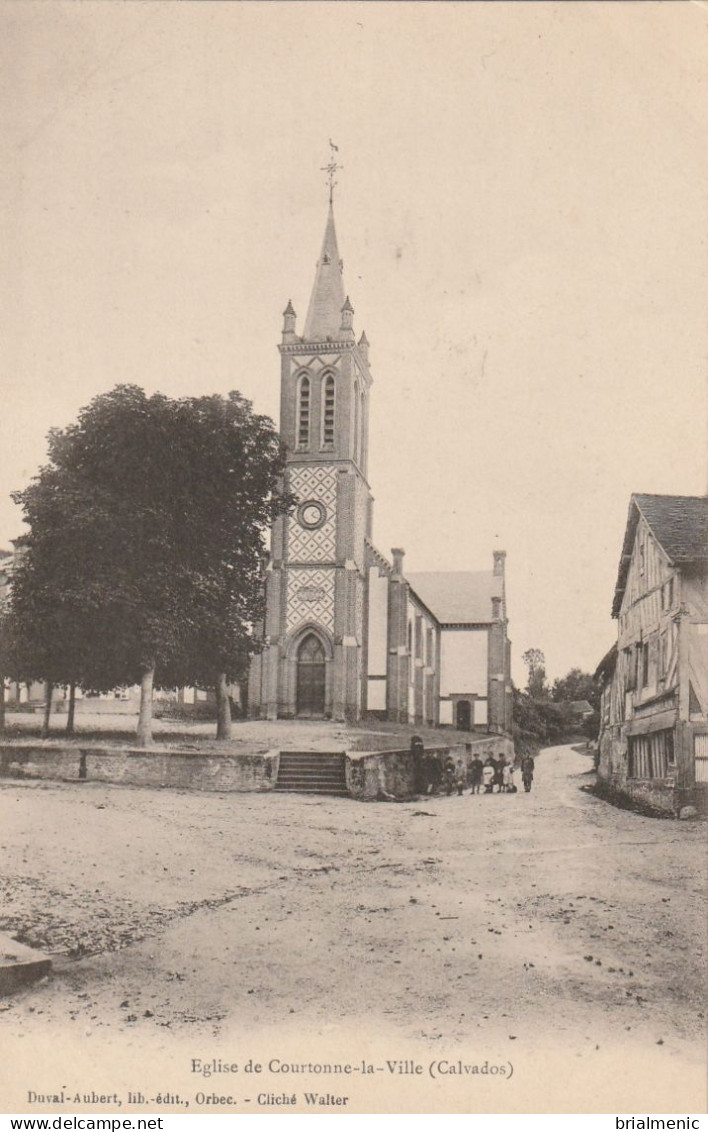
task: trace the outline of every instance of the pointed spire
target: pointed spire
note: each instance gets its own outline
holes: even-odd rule
[[[369,358],[368,354],[370,345],[367,337],[365,331],[363,331],[358,342],[359,349],[364,361],[368,364]]]
[[[342,265],[338,250],[332,205],[330,203],[322,249],[317,265],[315,279],[306,318],[303,337],[308,341],[336,340],[340,332],[345,295],[342,274]]]

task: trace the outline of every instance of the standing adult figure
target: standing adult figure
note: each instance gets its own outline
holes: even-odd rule
[[[481,789],[483,772],[483,763],[478,754],[476,754],[470,765],[471,794],[479,794]]]
[[[535,762],[532,756],[529,754],[522,757],[521,765],[522,779],[525,791],[530,792],[534,776]]]
[[[493,783],[499,793],[503,792],[503,784],[504,768],[506,764],[506,761],[503,753],[500,753],[495,761],[495,773]]]

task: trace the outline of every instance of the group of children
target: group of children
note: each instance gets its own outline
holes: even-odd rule
[[[496,758],[490,754],[484,762],[477,754],[470,764],[469,777],[471,788],[470,794],[491,793],[517,793],[514,778],[516,763],[508,760],[501,752]],[[456,788],[458,796],[463,794],[465,783],[462,771],[456,767],[454,761],[449,757],[444,770],[444,781],[447,794],[452,794]],[[520,766],[525,792],[530,792],[535,762],[531,756],[525,756],[521,761]]]

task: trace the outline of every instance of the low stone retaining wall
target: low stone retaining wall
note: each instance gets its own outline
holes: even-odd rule
[[[351,796],[360,800],[402,800],[416,796],[417,790],[417,757],[410,748],[370,753],[347,752],[346,765],[347,788]],[[425,749],[425,754],[437,758],[442,767],[449,757],[454,760],[458,775],[464,782],[466,786],[470,786],[470,765],[477,754],[483,761],[491,754],[497,755],[503,753],[508,761],[514,760],[514,749],[512,740],[502,736],[490,736],[483,739],[473,740],[466,743]]]
[[[279,759],[279,751],[250,755],[223,755],[217,752],[187,752],[166,748],[146,749],[85,747],[13,743],[0,745],[0,779],[50,779],[64,781],[94,781],[135,786],[166,787],[221,792],[267,791],[273,789],[277,778]]]
[[[677,802],[673,782],[667,783],[662,780],[650,781],[640,781],[626,780],[620,783],[612,781],[608,782],[598,777],[599,792],[611,798],[621,798],[654,813],[674,816],[677,811]]]
[[[163,787],[218,792],[260,792],[272,790],[277,780],[280,758],[279,750],[250,755],[231,755],[213,751],[195,752],[159,747],[148,749],[113,747],[100,747],[15,742],[0,744],[0,779],[43,779],[63,781],[88,781],[147,787]],[[347,790],[352,798],[362,800],[401,800],[415,796],[418,788],[416,757],[409,748],[373,753],[348,752],[345,761]],[[469,767],[476,753],[484,760],[488,754],[504,753],[507,759],[513,759],[513,744],[509,738],[491,736],[463,744],[426,748],[425,754],[434,756],[442,766],[450,756],[454,759],[459,777],[469,786]]]
[[[650,816],[679,817],[687,806],[695,809],[697,814],[708,817],[708,791],[699,787],[682,790],[674,787],[673,783],[664,780],[648,781],[634,781],[630,779],[606,779],[598,775],[595,790],[596,795],[614,804],[627,808],[634,808]]]

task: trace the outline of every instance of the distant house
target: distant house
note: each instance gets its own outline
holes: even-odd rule
[[[601,661],[596,673],[602,687],[598,779],[608,790],[675,814],[686,804],[705,809],[708,801],[708,497],[696,497],[635,494],[631,498],[611,614],[618,622],[618,641]]]
[[[593,707],[586,699],[579,701],[573,701],[568,704],[569,712],[572,718],[573,722],[581,723],[585,720],[593,715]]]

